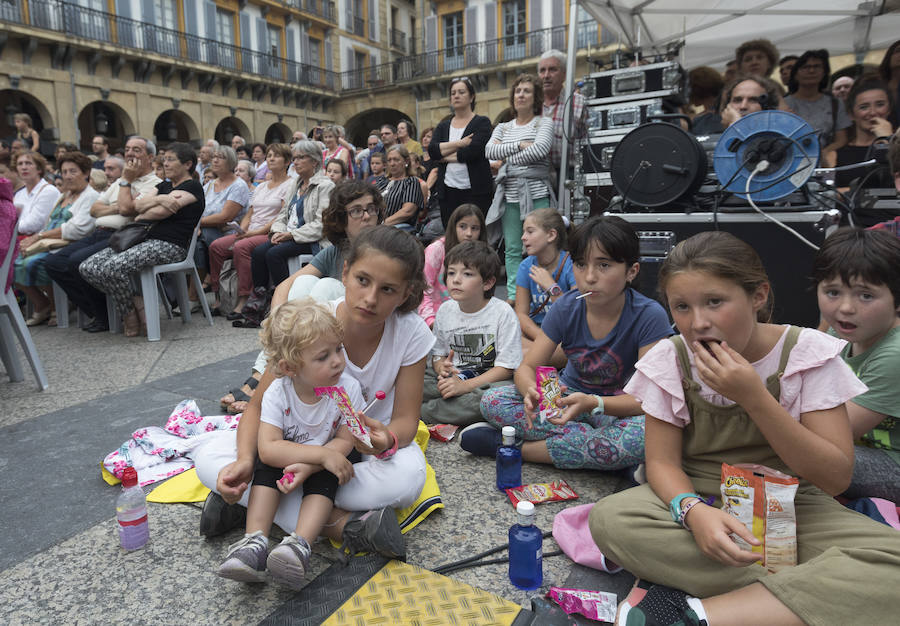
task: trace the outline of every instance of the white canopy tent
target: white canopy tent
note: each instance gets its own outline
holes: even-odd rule
[[[876,0],[865,2],[841,0],[727,0],[707,1],[685,0],[580,0],[580,4],[606,28],[615,32],[625,47],[631,48],[640,46],[647,55],[665,51],[667,44],[684,40],[683,64],[687,69],[699,65],[720,64],[733,58],[735,49],[742,41],[764,37],[773,42],[781,54],[799,54],[809,49],[826,48],[832,56],[856,52],[859,61],[868,50],[887,47],[900,37],[900,0]]]
[[[735,48],[743,41],[765,37],[773,42],[781,55],[800,54],[806,50],[826,48],[832,56],[853,53],[859,62],[869,50],[885,48],[900,37],[900,0],[872,0],[865,2],[852,0],[570,0],[568,62],[565,93],[571,93],[574,80],[577,9],[580,5],[607,29],[615,33],[626,49],[641,48],[643,56],[665,53],[668,45],[682,40],[681,63],[687,69],[700,65],[719,65],[734,58]],[[569,146],[563,146],[562,171],[566,171]],[[560,180],[559,197],[565,198],[565,180]]]

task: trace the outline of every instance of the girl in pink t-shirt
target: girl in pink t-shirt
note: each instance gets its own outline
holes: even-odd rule
[[[484,215],[477,205],[466,203],[456,208],[449,218],[445,235],[431,243],[425,250],[425,264],[424,271],[426,286],[418,312],[430,328],[433,326],[436,314],[442,303],[449,298],[449,293],[443,279],[445,254],[458,243],[476,240],[487,242],[487,234]]]
[[[603,499],[592,510],[589,523],[592,536],[604,555],[643,579],[620,606],[618,623],[681,624],[756,622],[770,624],[877,623],[891,621],[900,577],[900,533],[845,508],[829,496],[845,491],[853,471],[853,444],[845,403],[865,389],[839,357],[844,343],[815,330],[770,324],[772,295],[764,267],[753,248],[726,232],[705,232],[683,241],[672,251],[659,271],[659,283],[680,335],[658,343],[638,363],[625,391],[640,401],[646,415],[646,484]],[[801,479],[795,502],[798,565],[771,573],[759,562],[761,554],[741,549],[733,536],[755,546],[761,544],[741,522],[719,507],[721,463],[763,465]]]

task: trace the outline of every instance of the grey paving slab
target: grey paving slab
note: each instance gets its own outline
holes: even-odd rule
[[[0,570],[81,531],[112,515],[115,495],[100,477],[100,463],[107,454],[120,446],[137,428],[153,425],[162,426],[173,407],[184,398],[197,398],[202,410],[209,414],[219,413],[218,400],[221,391],[238,373],[245,371],[247,361],[252,355],[248,353],[181,374],[174,375],[0,428],[0,465],[4,478],[0,483],[0,527],[21,529],[17,532],[0,534]]]

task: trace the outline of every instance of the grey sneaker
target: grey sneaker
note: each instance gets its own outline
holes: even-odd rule
[[[274,548],[268,556],[267,565],[270,574],[278,582],[294,590],[300,590],[303,586],[303,581],[305,574],[309,567],[311,547],[304,538],[292,533],[286,536],[278,546]]]
[[[200,519],[200,534],[207,538],[212,538],[244,525],[246,521],[246,508],[239,504],[228,504],[218,493],[212,492],[207,496],[202,508]]]
[[[243,537],[229,547],[229,551],[225,560],[218,568],[217,575],[233,580],[250,583],[257,582],[264,582],[266,577],[266,568],[268,548],[268,539],[259,530]]]
[[[377,510],[352,513],[343,530],[343,548],[347,548],[351,556],[359,551],[376,552],[389,558],[406,560],[406,541],[402,534],[394,512],[392,508],[387,507]]]

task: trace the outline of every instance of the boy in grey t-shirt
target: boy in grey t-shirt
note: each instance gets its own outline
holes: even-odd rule
[[[480,400],[485,390],[500,384],[510,384],[513,373],[522,360],[521,329],[514,311],[506,302],[492,296],[500,271],[500,262],[495,252],[483,241],[460,243],[447,253],[444,264],[445,280],[451,299],[442,304],[435,318],[434,331],[437,340],[432,351],[432,368],[426,368],[422,412],[422,419],[427,423],[450,423],[464,426],[481,421]]]

